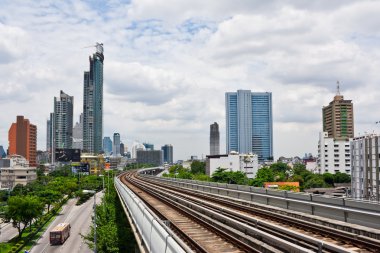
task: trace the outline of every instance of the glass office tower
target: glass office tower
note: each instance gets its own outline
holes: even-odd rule
[[[83,151],[96,154],[101,153],[102,149],[103,121],[103,63],[104,59],[103,50],[103,44],[96,43],[96,53],[89,57],[90,67],[90,71],[84,71],[84,89],[83,112]]]
[[[252,92],[249,90],[239,90],[236,92],[226,92],[226,149],[227,153],[234,151],[241,153],[254,153],[258,155],[259,161],[273,160],[273,132],[272,109],[272,94],[268,92]]]

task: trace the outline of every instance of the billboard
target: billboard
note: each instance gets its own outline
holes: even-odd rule
[[[79,149],[64,149],[59,148],[55,149],[55,158],[56,162],[80,162],[81,150]]]
[[[90,165],[87,163],[73,163],[71,164],[72,168],[72,172],[76,174],[77,173],[79,173],[83,175],[89,175],[90,171]]]

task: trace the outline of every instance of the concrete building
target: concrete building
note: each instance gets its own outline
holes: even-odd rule
[[[258,160],[258,156],[255,154],[240,154],[236,152],[231,152],[230,154],[210,156],[206,156],[206,174],[210,176],[219,168],[226,169],[232,171],[240,171],[246,174],[248,178],[253,178],[255,177],[259,167]]]
[[[348,140],[330,138],[327,132],[321,132],[319,136],[318,148],[317,169],[317,173],[324,174],[322,173],[328,172],[333,174],[337,172],[351,174],[351,163],[350,146],[350,142],[352,138],[346,139]]]
[[[29,167],[29,162],[23,157],[19,155],[10,155],[8,159],[0,159],[0,180],[2,189],[11,189],[18,184],[26,185],[27,183],[35,181],[37,178],[36,167]]]
[[[137,150],[137,156],[136,160],[138,164],[151,164],[154,166],[159,166],[163,165],[163,151],[161,150]]]
[[[226,117],[226,152],[229,153],[233,151],[241,153],[256,153],[260,162],[263,162],[269,160],[273,160],[273,131],[272,108],[272,94],[269,92],[252,92],[249,90],[239,90],[236,92],[227,92],[225,95]]]
[[[318,149],[317,168],[317,173],[326,173],[324,172],[334,173],[338,172],[351,174],[351,166],[350,143],[354,135],[353,114],[353,105],[351,100],[344,100],[342,95],[340,94],[339,81],[337,87],[337,92],[332,102],[330,102],[328,106],[323,107],[322,111],[323,115],[323,131],[319,135]]]
[[[170,144],[165,144],[165,145],[161,147],[161,149],[163,152],[163,160],[164,162],[169,164],[173,164],[173,146]]]
[[[74,97],[69,95],[60,90],[60,98],[54,97],[54,120],[51,125],[53,128],[54,134],[52,139],[55,148],[70,149],[72,148],[73,128],[73,109]]]
[[[9,145],[9,155],[21,155],[29,161],[30,166],[36,166],[37,136],[37,127],[30,123],[28,119],[24,119],[24,116],[17,116],[17,121],[11,125],[8,135]]]
[[[379,150],[380,136],[374,134],[354,138],[351,142],[351,156],[352,160],[351,185],[351,194],[353,198],[372,200],[380,201],[380,175],[379,166],[380,154]]]
[[[142,144],[136,141],[134,141],[131,149],[131,157],[132,159],[136,159],[137,157],[137,151],[145,150],[145,146]]]
[[[219,155],[220,153],[220,138],[219,127],[217,123],[215,121],[214,123],[210,125],[210,155]]]
[[[354,124],[353,105],[351,100],[344,100],[344,96],[340,94],[339,81],[337,87],[337,93],[334,98],[332,102],[330,102],[328,106],[324,106],[322,110],[323,116],[323,132],[327,132],[330,138],[338,139],[347,140],[354,137]]]
[[[113,150],[113,143],[110,137],[104,137],[103,140],[103,150],[106,155],[110,155]]]
[[[96,53],[89,57],[90,66],[90,70],[84,72],[84,88],[83,111],[83,151],[88,153],[99,154],[102,150],[103,128],[103,65],[104,59],[103,48],[103,44],[96,43]]]
[[[120,145],[121,141],[120,138],[120,134],[118,133],[114,133],[113,138],[113,156],[117,157],[121,156],[120,151]]]
[[[78,149],[82,150],[83,148],[83,113],[81,113],[79,118],[79,122],[76,122],[76,123],[73,128],[73,136],[72,141],[73,139],[72,148],[74,149]]]

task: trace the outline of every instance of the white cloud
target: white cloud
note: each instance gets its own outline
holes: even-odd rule
[[[44,2],[5,1],[0,11],[0,105],[3,111],[0,115],[0,144],[7,146],[7,130],[17,115],[23,115],[38,126],[38,148],[45,149],[45,128],[46,120],[53,109],[53,97],[59,95],[59,89],[75,97],[75,117],[82,111],[83,71],[88,69],[88,57],[94,49],[85,47],[101,41],[105,44],[104,93],[104,134],[109,136],[116,132],[120,132],[127,145],[136,139],[153,142],[157,147],[167,143],[174,144],[176,159],[184,159],[192,155],[207,154],[209,125],[215,121],[220,124],[222,153],[225,141],[224,92],[240,89],[250,89],[254,91],[269,91],[273,92],[274,144],[275,157],[307,154],[316,152],[318,133],[321,129],[321,107],[329,103],[335,94],[336,81],[340,79],[343,96],[354,101],[356,132],[372,131],[373,122],[380,120],[372,111],[379,107],[377,87],[380,79],[379,22],[380,3],[376,1],[337,1],[327,0],[311,2],[299,1],[256,1],[248,0],[230,1],[140,0],[127,3],[116,0],[98,5],[88,1]]]

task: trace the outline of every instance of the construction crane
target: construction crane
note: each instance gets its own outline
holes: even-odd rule
[[[97,41],[96,45],[94,45],[83,47],[84,48],[88,48],[95,47],[98,54],[99,53],[103,54],[104,49],[103,48],[103,43],[98,43]]]

